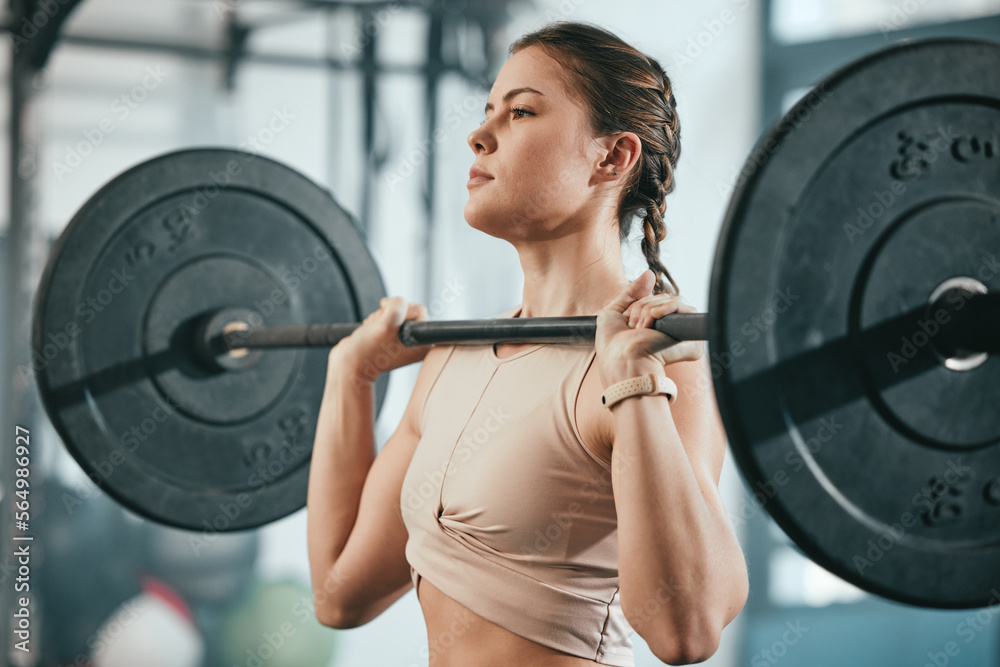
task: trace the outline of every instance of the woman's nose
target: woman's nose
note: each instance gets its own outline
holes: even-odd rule
[[[493,141],[491,132],[488,127],[488,120],[471,132],[467,137],[467,142],[473,152],[477,154],[483,151],[487,151],[492,150]]]

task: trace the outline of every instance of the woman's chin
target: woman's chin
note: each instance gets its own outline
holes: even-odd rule
[[[501,226],[495,216],[488,215],[477,207],[468,202],[465,207],[464,212],[464,216],[467,223],[472,228],[492,236],[497,236]]]
[[[482,223],[485,222],[477,218],[471,218],[467,217],[466,220],[469,226],[473,229],[494,237],[501,238],[500,234],[501,230],[495,226]]]

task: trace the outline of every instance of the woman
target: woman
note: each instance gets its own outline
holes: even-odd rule
[[[690,312],[657,254],[665,229],[662,216],[679,154],[679,125],[669,81],[659,64],[599,27],[562,22],[515,41],[487,100],[485,122],[467,138],[474,155],[465,215],[469,224],[516,247],[524,274],[523,302],[501,317],[597,316],[598,332],[593,344],[401,347],[395,339],[403,320],[427,320],[426,308],[394,296],[330,352],[327,385],[319,417],[308,492],[309,552],[318,619],[333,627],[355,627],[372,620],[414,585],[428,625],[430,665],[633,665],[630,632],[637,631],[660,660],[673,664],[703,661],[715,652],[722,630],[743,607],[748,590],[745,562],[717,490],[725,443],[700,342],[675,342],[649,329],[652,320],[673,312]],[[424,360],[401,424],[374,458],[372,382],[382,372]],[[643,215],[642,249],[651,269],[628,283],[619,250],[636,213]],[[664,375],[660,394],[630,395],[606,407],[601,400],[628,393],[630,378]]]

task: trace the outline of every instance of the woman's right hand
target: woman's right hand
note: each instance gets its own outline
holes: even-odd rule
[[[398,338],[399,328],[405,320],[428,321],[427,308],[421,304],[410,304],[401,297],[397,296],[390,298],[382,297],[379,309],[370,313],[354,331],[331,349],[329,357],[328,373],[347,374],[351,379],[375,382],[380,374],[422,360],[433,346],[429,345],[409,347],[402,344]]]

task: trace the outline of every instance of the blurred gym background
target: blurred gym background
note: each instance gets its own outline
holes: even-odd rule
[[[9,40],[0,51],[0,71],[6,72],[0,162],[0,274],[3,424],[0,469],[12,467],[14,423],[32,429],[32,653],[16,651],[9,632],[15,576],[12,489],[0,486],[1,665],[416,666],[428,664],[426,627],[412,590],[376,620],[355,630],[320,627],[311,616],[305,510],[257,530],[234,534],[190,533],[150,523],[110,501],[69,457],[40,407],[33,379],[15,369],[27,363],[28,305],[52,241],[85,200],[116,174],[157,154],[193,146],[241,147],[284,162],[329,188],[362,228],[390,293],[428,305],[432,319],[484,318],[519,303],[522,277],[513,248],[469,228],[463,218],[466,174],[474,158],[464,139],[479,124],[490,85],[514,38],[551,20],[580,20],[602,25],[661,61],[674,83],[682,125],[682,157],[668,206],[663,258],[690,303],[705,310],[716,235],[737,174],[758,135],[822,76],[850,60],[901,39],[948,35],[1000,39],[1000,0],[705,0],[701,2],[562,0],[79,0],[10,0],[1,19]],[[727,460],[721,486],[749,560],[752,593],[742,615],[726,631],[712,665],[964,665],[1000,665],[1000,622],[989,612],[944,612],[903,606],[865,594],[807,561],[770,520]],[[398,423],[418,370],[410,367],[394,372],[375,433],[379,448]],[[635,240],[623,253],[630,278],[645,268]],[[638,635],[633,635],[637,666],[660,665]],[[957,656],[941,653],[947,642],[957,642]]]

